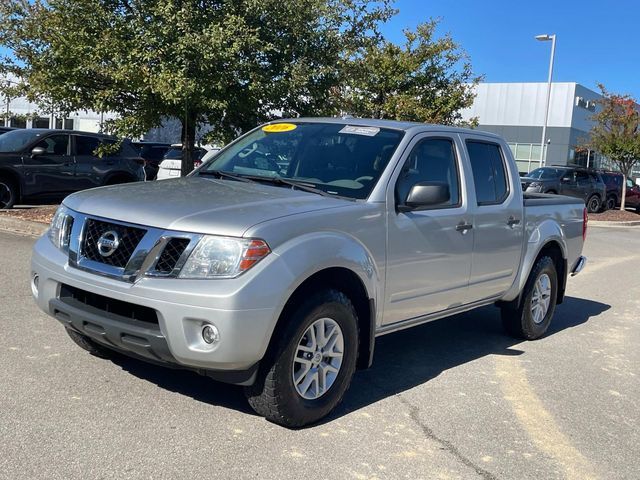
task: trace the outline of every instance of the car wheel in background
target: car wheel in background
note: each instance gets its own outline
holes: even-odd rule
[[[252,409],[272,422],[288,427],[299,427],[318,421],[332,411],[342,399],[349,386],[355,370],[358,353],[358,324],[355,309],[346,295],[336,290],[327,290],[318,293],[299,305],[290,317],[282,335],[275,337],[277,342],[263,360],[255,383],[244,390]]]
[[[595,213],[599,211],[601,206],[601,202],[600,197],[596,195],[592,195],[587,201],[586,207],[587,206],[588,213]]]
[[[607,198],[606,205],[606,210],[611,210],[615,209],[617,202],[616,197],[614,196],[610,196]]]
[[[17,199],[17,192],[15,187],[13,183],[6,179],[0,178],[0,209],[8,209],[13,207]]]
[[[551,194],[556,194],[558,193],[554,190],[549,190],[546,192],[544,193]]]
[[[537,260],[524,287],[520,304],[516,309],[505,307],[501,309],[502,322],[507,332],[514,337],[532,340],[539,338],[547,331],[554,313],[556,305],[558,285],[558,280],[554,262],[550,257],[545,256]]]

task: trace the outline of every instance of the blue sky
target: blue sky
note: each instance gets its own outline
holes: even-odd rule
[[[450,32],[454,39],[469,53],[475,73],[484,74],[486,81],[495,82],[546,81],[551,42],[537,42],[534,35],[545,33],[557,33],[557,42],[554,81],[574,81],[596,91],[598,82],[604,83],[612,92],[632,94],[640,103],[640,0],[532,0],[396,0],[395,5],[400,12],[383,27],[384,36],[395,42],[401,42],[403,28],[412,28],[431,17],[441,17],[440,33]]]
[[[557,33],[556,55],[554,69],[554,81],[577,82],[593,90],[597,90],[596,83],[603,83],[611,92],[631,94],[640,102],[640,0],[554,0],[511,0],[396,0],[395,5],[401,12],[382,28],[385,36],[395,42],[403,41],[402,28],[412,28],[431,17],[441,17],[440,33],[449,32],[470,56],[475,72],[485,75],[485,80],[492,82],[519,82],[546,81],[551,42],[540,42],[533,39],[536,34]]]

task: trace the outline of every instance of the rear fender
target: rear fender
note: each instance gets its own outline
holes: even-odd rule
[[[544,247],[551,242],[556,242],[559,246],[564,260],[566,263],[567,255],[566,238],[559,224],[553,218],[544,220],[528,234],[526,246],[521,263],[520,269],[512,286],[503,297],[503,302],[509,302],[517,299],[522,291],[533,267],[536,259]],[[564,279],[560,279],[560,280],[564,286]]]

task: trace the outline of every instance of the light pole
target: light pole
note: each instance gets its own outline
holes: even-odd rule
[[[547,88],[547,94],[543,125],[541,144],[541,148],[539,164],[540,167],[544,166],[545,160],[545,156],[546,134],[551,91],[552,79],[554,60],[556,40],[556,34],[544,34],[534,37],[539,41],[552,41],[551,53],[549,66]]]

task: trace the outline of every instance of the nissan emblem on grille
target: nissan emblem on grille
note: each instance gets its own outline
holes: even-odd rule
[[[106,232],[101,235],[97,242],[97,247],[99,254],[103,257],[108,257],[112,255],[117,249],[120,243],[120,239],[118,233],[112,230]]]

